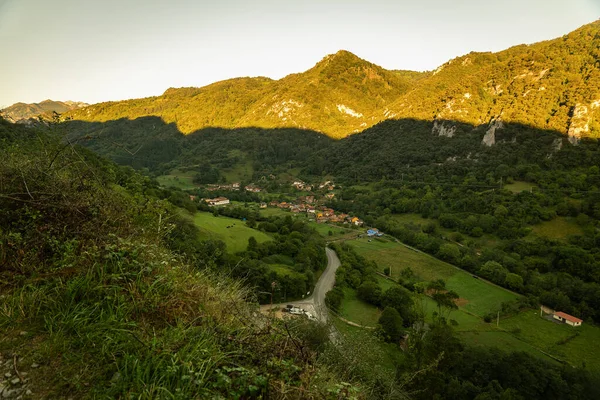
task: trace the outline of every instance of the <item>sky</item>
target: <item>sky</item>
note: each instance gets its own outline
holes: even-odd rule
[[[387,69],[433,70],[448,60],[472,51],[498,51],[514,45],[556,38],[600,18],[600,0],[254,0],[0,0],[0,108],[19,102],[38,102],[45,99],[82,101],[90,103],[160,95],[169,87],[202,86],[224,79],[243,76],[265,76],[276,79],[309,69],[326,55],[344,49]]]

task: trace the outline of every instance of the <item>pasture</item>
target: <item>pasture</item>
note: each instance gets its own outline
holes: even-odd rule
[[[498,310],[503,302],[517,299],[518,295],[481,279],[476,279],[470,274],[456,267],[421,252],[413,250],[399,243],[387,240],[372,239],[370,243],[366,237],[347,241],[359,254],[370,260],[376,261],[382,273],[385,267],[391,268],[391,275],[392,279],[398,279],[402,270],[409,267],[419,279],[426,281],[430,281],[441,278],[445,280],[447,288],[458,293],[461,299],[461,308],[480,316]]]
[[[218,239],[224,241],[228,251],[234,253],[245,250],[248,244],[248,239],[253,236],[259,243],[261,243],[272,239],[263,232],[247,227],[244,222],[239,220],[222,216],[215,217],[213,214],[205,212],[198,212],[193,217],[194,224],[200,229],[200,239]]]
[[[194,171],[183,172],[176,170],[172,170],[169,174],[165,175],[158,176],[156,179],[160,185],[168,188],[170,187],[185,190],[195,189],[199,186],[193,183]]]
[[[566,217],[561,217],[559,216],[549,221],[545,221],[532,226],[532,233],[538,236],[546,237],[552,239],[563,240],[567,239],[569,235],[579,235],[583,234],[583,230],[574,218]]]

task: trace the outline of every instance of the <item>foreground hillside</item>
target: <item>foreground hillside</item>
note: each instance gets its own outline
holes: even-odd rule
[[[366,129],[386,119],[410,118],[428,121],[439,120],[434,132],[451,136],[456,129],[454,124],[444,124],[443,120],[452,120],[477,126],[496,121],[525,124],[536,128],[554,130],[569,136],[574,143],[581,137],[598,137],[600,129],[600,71],[598,63],[600,43],[600,22],[594,22],[560,38],[534,44],[517,46],[498,53],[472,53],[449,61],[433,72],[388,71],[344,50],[326,57],[310,70],[288,76],[277,81],[266,78],[240,78],[219,82],[200,88],[169,89],[161,96],[116,102],[101,103],[67,113],[67,118],[90,122],[105,122],[122,118],[159,117],[166,123],[175,125],[180,132],[187,134],[209,127],[232,128],[248,127],[271,128],[297,128],[317,131],[334,138],[341,138]]]
[[[4,161],[0,167],[0,373],[0,389],[3,398],[259,398],[339,398],[332,394],[342,387],[356,394],[360,390],[347,382],[354,378],[337,374],[335,363],[321,364],[315,350],[327,345],[327,336],[318,334],[319,328],[299,321],[282,324],[260,316],[254,294],[241,284],[210,270],[193,267],[187,258],[168,249],[183,233],[175,230],[180,212],[162,198],[170,194],[163,194],[146,178],[98,158],[84,149],[62,144],[49,134],[15,127],[0,120],[0,155]]]

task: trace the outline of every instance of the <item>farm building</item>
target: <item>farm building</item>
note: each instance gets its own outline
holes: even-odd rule
[[[206,204],[207,202],[209,206],[215,206],[226,205],[230,203],[229,199],[228,199],[224,197],[219,197],[211,199],[206,199]]]
[[[379,232],[378,229],[374,228],[367,230],[367,234],[369,237],[376,236],[380,237],[383,236],[383,233]]]
[[[580,319],[565,313],[561,312],[556,312],[552,315],[554,319],[565,323],[572,326],[580,326],[582,322],[582,320]]]

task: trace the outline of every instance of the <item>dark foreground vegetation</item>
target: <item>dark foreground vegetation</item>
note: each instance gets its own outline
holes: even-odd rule
[[[303,322],[283,323],[261,318],[256,307],[261,291],[263,303],[268,295],[273,264],[282,264],[296,271],[286,284],[290,291],[311,286],[311,275],[323,268],[322,242],[306,224],[287,218],[264,219],[234,208],[226,212],[273,236],[273,240],[261,243],[250,240],[245,251],[236,255],[227,254],[222,243],[197,240],[194,228],[175,204],[192,209],[184,192],[160,188],[152,179],[106,161],[84,149],[58,139],[56,133],[22,129],[2,122],[1,219],[2,295],[0,352],[6,357],[15,355],[34,383],[19,384],[42,396],[117,397],[121,396],[179,398],[220,396],[225,398],[282,397],[435,398],[597,398],[597,379],[587,371],[549,363],[528,355],[467,347],[455,337],[450,320],[444,317],[445,291],[440,288],[440,312],[435,320],[426,324],[407,294],[410,287],[378,292],[372,281],[373,266],[346,247],[337,248],[343,263],[336,288],[327,298],[335,310],[335,297],[345,285],[357,290],[364,300],[383,308],[378,339],[353,341],[352,335],[333,346],[328,338],[328,329]],[[469,238],[485,219],[485,210],[492,206],[491,218],[512,219],[523,227],[530,223],[527,212],[517,213],[512,208],[530,198],[525,194],[510,194],[502,190],[472,190],[484,179],[494,189],[497,178],[516,178],[519,167],[499,167],[511,153],[501,149],[479,150],[480,163],[461,162],[443,169],[456,189],[442,191],[445,175],[436,176],[437,167],[425,160],[396,169],[401,181],[373,182],[372,178],[363,179],[372,189],[370,194],[351,188],[344,167],[331,158],[325,161],[346,185],[334,206],[356,210],[376,224],[384,224],[375,215],[392,215],[391,207],[405,207],[446,224],[456,220]],[[588,172],[585,179],[596,179],[588,160],[595,160],[594,142],[582,146],[554,156],[543,169],[527,178],[544,188],[543,175]],[[449,250],[432,229],[411,234],[434,247],[425,249],[459,264],[467,257],[476,258],[470,245]],[[371,357],[378,352],[377,340],[395,343],[406,333],[405,351],[385,370]],[[514,250],[501,263],[487,254],[483,266],[493,273],[501,270],[491,260],[520,276],[519,262],[531,264]],[[569,211],[568,189],[578,179],[564,179],[558,199],[539,203],[545,213],[563,201]],[[572,191],[581,198],[574,210],[594,219],[586,205],[595,193]],[[563,163],[583,147],[586,158],[568,168]],[[563,270],[561,276],[572,273],[588,285],[595,285],[593,275],[578,275],[577,270]],[[594,254],[582,239],[564,244]],[[286,168],[277,160],[254,165],[264,168]],[[507,240],[492,220],[487,232]],[[471,227],[462,227],[476,211],[482,210]],[[283,140],[277,145],[293,154],[293,146]],[[402,239],[403,229],[383,226]],[[408,137],[414,140],[425,134],[416,128]],[[308,180],[315,172],[306,164],[304,175]],[[518,160],[525,164],[533,156],[525,152]],[[414,175],[403,183],[402,168]],[[354,160],[367,164],[368,152]],[[341,141],[330,146],[351,146],[353,142]],[[528,291],[526,279],[516,290]],[[419,185],[416,176],[432,178]],[[39,369],[27,369],[31,362],[40,365]],[[401,129],[393,139],[402,143]],[[471,198],[474,203],[455,207]]]
[[[320,356],[328,349],[327,331],[303,321],[281,322],[260,317],[255,295],[238,281],[218,272],[218,268],[198,268],[170,248],[181,211],[172,206],[149,179],[105,161],[84,149],[60,142],[52,133],[23,129],[0,121],[0,285],[0,355],[6,362],[2,372],[8,379],[1,385],[7,396],[24,395],[28,390],[34,398],[304,398],[339,398],[338,393],[368,393],[371,383],[338,367],[346,364],[334,350],[331,357]]]

